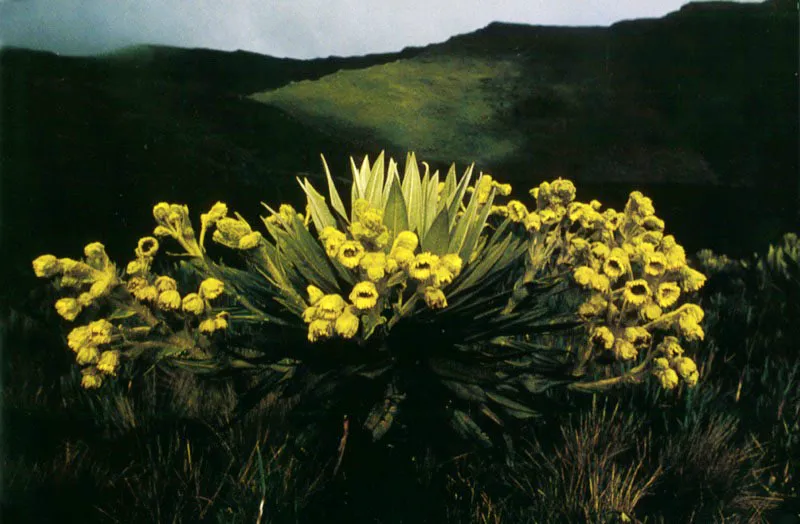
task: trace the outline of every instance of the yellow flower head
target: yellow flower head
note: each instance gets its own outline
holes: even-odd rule
[[[158,307],[166,311],[173,311],[178,310],[181,306],[182,301],[179,292],[173,289],[161,292],[158,297],[157,302]]]
[[[319,319],[312,321],[309,325],[308,336],[308,340],[313,343],[321,339],[330,337],[333,332],[334,322],[332,321]]]
[[[668,358],[658,357],[653,360],[653,370],[664,370],[669,369],[670,365]]]
[[[219,331],[224,330],[228,328],[228,321],[229,313],[224,311],[219,313],[218,313],[214,319],[215,330]]]
[[[89,264],[93,267],[101,270],[105,268],[109,261],[108,257],[105,251],[105,246],[99,242],[94,242],[87,244],[84,248],[84,254]]]
[[[385,253],[381,252],[369,252],[364,254],[360,262],[360,266],[367,274],[368,279],[374,282],[376,282],[385,276],[387,260]]]
[[[87,345],[78,349],[76,356],[76,360],[77,364],[82,365],[87,365],[94,364],[98,362],[100,356],[100,352],[96,346],[91,345]]]
[[[367,200],[362,198],[357,198],[353,203],[352,210],[353,208],[353,215],[356,219],[360,220],[362,215],[370,208],[370,204]]]
[[[662,316],[663,311],[656,303],[648,301],[639,311],[640,318],[646,322],[649,322],[657,319]]]
[[[94,297],[90,293],[86,292],[80,294],[77,299],[79,305],[83,308],[90,306],[94,302]]]
[[[589,319],[592,317],[600,316],[606,312],[609,304],[601,294],[594,294],[585,302],[578,307],[578,314],[585,319]]]
[[[633,360],[638,356],[638,352],[634,344],[627,340],[621,338],[617,338],[614,343],[613,350],[614,356],[619,360],[624,361]]]
[[[394,260],[400,268],[406,268],[414,261],[415,257],[413,251],[403,248],[397,247],[399,248],[394,249],[390,255],[390,259]]]
[[[580,286],[584,287],[588,287],[592,284],[592,279],[596,276],[595,272],[591,267],[585,266],[580,266],[573,271],[573,276],[575,280]]]
[[[659,344],[657,347],[657,350],[665,355],[665,357],[671,359],[678,356],[681,356],[684,352],[683,348],[680,346],[678,338],[673,336],[666,336]]]
[[[633,191],[630,195],[625,208],[625,214],[634,219],[638,224],[645,218],[655,213],[654,207],[650,198],[646,197],[639,191]]]
[[[97,345],[107,344],[111,342],[111,335],[113,331],[113,325],[108,321],[104,319],[100,319],[96,321],[90,322],[87,327],[90,335],[90,343]]]
[[[461,257],[457,254],[453,253],[449,253],[442,256],[439,261],[439,264],[444,267],[456,276],[460,274],[462,267],[462,261]]]
[[[338,255],[338,260],[341,264],[350,269],[354,269],[358,266],[365,251],[361,243],[357,241],[345,241],[341,246]]]
[[[438,256],[428,252],[424,252],[417,255],[410,263],[408,268],[409,274],[412,278],[422,281],[430,278],[436,265],[438,264],[439,258]]]
[[[681,335],[689,341],[700,340],[704,340],[704,331],[697,321],[692,317],[688,315],[681,315],[678,321],[678,328]]]
[[[695,363],[692,359],[688,357],[679,356],[674,359],[672,363],[673,367],[681,378],[685,379],[690,376],[699,372]]]
[[[307,292],[309,299],[309,304],[313,306],[319,302],[324,296],[324,292],[319,288],[313,285],[309,285],[307,288]]]
[[[609,328],[605,326],[601,326],[593,329],[590,338],[591,341],[604,349],[609,350],[614,346],[615,337]]]
[[[667,308],[673,305],[678,299],[681,292],[679,286],[673,282],[664,282],[658,285],[656,293],[656,303],[663,308]]]
[[[210,227],[223,218],[225,218],[228,212],[227,204],[218,201],[214,204],[209,212],[201,215],[201,223],[207,227]]]
[[[558,208],[546,208],[539,211],[539,216],[542,224],[547,225],[552,225],[557,223],[563,218],[565,210],[562,206]]]
[[[143,262],[139,260],[134,260],[129,262],[126,268],[126,274],[131,275],[135,275],[140,273],[146,271],[148,264]]]
[[[651,292],[647,281],[641,279],[637,279],[626,282],[625,285],[624,297],[626,301],[635,306],[639,306],[645,303],[650,296]]]
[[[512,188],[511,184],[500,184],[496,182],[492,183],[497,190],[497,193],[502,196],[508,196],[512,193]]]
[[[695,304],[684,304],[682,311],[682,315],[690,318],[696,322],[701,322],[704,318],[704,313],[703,309],[699,306]]]
[[[201,333],[208,334],[213,334],[216,330],[216,326],[214,318],[204,319],[199,325],[198,328]]]
[[[133,296],[138,300],[144,302],[155,302],[158,298],[159,293],[156,287],[148,285],[132,291]]]
[[[82,347],[90,343],[91,339],[91,334],[88,326],[79,326],[70,331],[67,338],[67,345],[74,351],[78,351]]]
[[[610,289],[610,282],[608,277],[604,275],[595,273],[590,279],[589,288],[593,289],[602,293],[608,292]]]
[[[347,339],[354,337],[358,331],[359,325],[359,319],[352,307],[348,307],[335,321],[334,329],[336,334]]]
[[[663,233],[656,231],[645,231],[641,236],[641,240],[642,242],[650,244],[654,246],[658,246],[660,242],[663,237]]]
[[[317,318],[324,320],[335,320],[343,311],[346,305],[345,301],[339,294],[330,294],[322,297],[315,306],[317,309]]]
[[[605,228],[610,231],[616,231],[622,224],[624,220],[624,214],[620,213],[613,209],[610,208],[605,210],[602,214],[602,216],[605,221]]]
[[[224,290],[224,283],[216,278],[207,278],[200,284],[199,291],[199,295],[203,298],[209,300],[214,300],[223,294]]]
[[[378,292],[373,282],[368,281],[364,281],[356,284],[353,288],[349,298],[355,307],[361,310],[366,310],[375,306],[379,297]]]
[[[663,389],[668,390],[674,389],[678,384],[679,381],[678,376],[674,370],[667,368],[669,369],[660,369],[654,371],[654,375],[657,379]]]
[[[232,249],[240,249],[239,244],[241,239],[252,232],[251,227],[244,220],[226,217],[220,219],[216,224],[216,229],[211,238],[216,242]]]
[[[96,366],[98,371],[105,374],[116,375],[116,371],[119,365],[120,352],[113,350],[111,351],[106,351],[101,354]]]
[[[161,223],[165,222],[170,212],[170,205],[165,202],[160,202],[154,206],[153,211],[153,215],[157,222]]]
[[[699,290],[705,284],[706,278],[702,273],[686,266],[685,266],[680,269],[680,274],[681,282],[680,280],[681,287],[684,292],[694,292]]]
[[[327,255],[331,258],[336,258],[340,249],[347,239],[346,234],[330,226],[326,226],[320,234],[320,238],[325,248]]]
[[[385,227],[383,223],[383,217],[382,212],[377,209],[371,208],[363,213],[361,217],[361,221],[369,230],[376,231],[380,231]]]
[[[102,376],[97,373],[96,370],[90,368],[83,371],[81,382],[81,387],[85,389],[96,389],[102,386],[103,380]]]
[[[509,215],[509,211],[508,206],[504,205],[492,205],[489,212],[489,216],[499,216],[506,219]]]
[[[482,174],[482,175],[475,187],[476,198],[478,199],[478,204],[484,204],[487,202],[492,189],[494,186],[492,177],[488,174]]]
[[[642,227],[648,231],[652,231],[663,232],[665,225],[663,220],[654,215],[650,215],[643,218],[641,223]]]
[[[572,202],[576,195],[576,189],[573,183],[569,180],[559,178],[553,181],[550,188],[554,197],[557,198],[561,205],[566,205]]]
[[[55,308],[59,315],[69,321],[73,321],[77,316],[81,312],[82,308],[75,298],[63,298],[56,301]]]
[[[593,199],[589,204],[592,209],[596,211],[600,210],[602,206],[602,203],[595,199]]]
[[[303,321],[308,324],[317,318],[317,308],[313,305],[304,309],[302,316]]]
[[[195,293],[190,293],[183,298],[181,307],[184,312],[198,316],[202,314],[205,309],[205,303],[199,294]]]
[[[138,242],[137,247],[135,251],[136,256],[142,258],[149,258],[155,256],[159,248],[159,243],[157,239],[153,237],[148,236],[141,238]]]
[[[523,222],[528,213],[526,206],[521,202],[517,200],[512,200],[507,203],[508,217],[514,222],[518,223]]]
[[[261,244],[262,237],[261,233],[257,231],[254,231],[242,236],[239,240],[237,248],[244,251],[253,249],[257,247]]]
[[[643,258],[644,264],[644,270],[645,274],[653,276],[659,276],[665,273],[666,267],[666,258],[664,254],[659,252],[650,252],[645,254]]]
[[[59,273],[62,269],[58,259],[54,255],[46,254],[48,255],[43,255],[37,258],[33,261],[33,268],[37,277],[44,278],[49,278]]]
[[[296,218],[302,219],[302,215],[297,212],[291,205],[287,204],[281,204],[279,207],[278,213],[281,219],[285,222],[291,224],[294,220]]]
[[[541,219],[538,213],[534,212],[529,212],[525,217],[523,224],[527,232],[532,233],[540,230],[542,223]]]
[[[645,328],[638,326],[632,326],[624,329],[624,339],[632,343],[637,349],[648,347],[653,337]]]
[[[445,296],[441,289],[436,288],[431,286],[427,286],[424,291],[424,298],[426,303],[429,308],[434,309],[441,309],[447,307],[447,301]]]
[[[170,229],[162,225],[158,225],[153,229],[153,234],[158,237],[175,236],[175,233]]]
[[[155,280],[154,284],[156,288],[160,293],[171,290],[177,290],[177,283],[172,277],[166,276],[160,276]]]
[[[578,236],[574,236],[576,237],[571,238],[569,242],[568,252],[571,257],[580,257],[590,250],[590,245],[588,241]]]
[[[601,260],[605,260],[610,254],[611,250],[608,245],[602,242],[592,242],[590,250],[592,255],[597,258]]]
[[[393,243],[392,252],[399,248],[405,249],[411,251],[415,251],[419,244],[418,236],[414,232],[408,231],[402,231],[398,233],[398,234]]]

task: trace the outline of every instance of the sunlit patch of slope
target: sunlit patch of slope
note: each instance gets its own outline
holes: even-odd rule
[[[488,163],[501,161],[520,147],[522,137],[512,129],[506,128],[500,118],[508,99],[507,92],[521,81],[521,73],[515,61],[482,57],[427,54],[414,58],[354,71],[341,71],[318,80],[293,83],[279,89],[253,95],[255,100],[279,107],[303,120],[325,128],[367,137],[403,148],[414,148],[422,156],[439,160],[452,159],[478,159]]]

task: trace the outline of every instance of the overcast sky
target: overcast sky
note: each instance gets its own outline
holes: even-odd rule
[[[689,0],[314,0],[0,0],[0,45],[16,46],[55,51],[64,54],[93,54],[142,43],[230,50],[242,49],[275,56],[306,58],[334,55],[358,55],[399,50],[406,46],[416,46],[445,40],[453,35],[473,31],[493,21],[503,21],[542,25],[608,25],[620,20],[661,16],[677,9]]]

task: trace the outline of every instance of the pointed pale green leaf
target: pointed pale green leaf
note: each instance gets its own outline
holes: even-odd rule
[[[457,220],[454,231],[451,237],[448,252],[453,253],[459,253],[465,241],[471,225],[475,220],[478,213],[479,206],[476,191],[471,194],[470,200],[465,211]],[[457,214],[458,206],[450,205],[450,211]],[[453,204],[457,203],[454,200]]]
[[[456,178],[457,176],[455,164],[451,164],[445,179],[443,191],[441,192],[442,198],[437,204],[437,211],[438,211],[445,207],[449,206],[453,194],[457,186],[457,182]]]
[[[380,210],[384,211],[386,207],[391,189],[395,185],[395,181],[400,188],[400,179],[396,162],[390,158],[389,165],[386,178],[382,192]],[[402,196],[402,189],[401,194]]]
[[[424,207],[425,211],[424,215],[425,219],[424,227],[426,232],[437,216],[437,188],[439,179],[438,170],[430,178],[428,184],[425,203]]]
[[[366,190],[365,198],[373,208],[380,208],[381,202],[380,203],[381,191],[383,190],[384,180],[384,153],[382,150],[378,157],[373,164],[370,172]]]
[[[316,191],[307,179],[302,181],[298,178],[298,182],[306,194],[308,203],[310,207],[312,220],[318,232],[320,232],[326,227],[336,227],[337,223],[334,217],[321,194]]]
[[[402,186],[404,196],[409,215],[408,221],[410,230],[418,230],[420,225],[422,202],[422,191],[419,171],[414,152],[408,154]]]
[[[495,190],[493,187],[486,202],[482,207],[477,219],[470,224],[469,230],[459,251],[459,254],[463,261],[469,261],[473,252],[484,229],[493,201]]]
[[[324,155],[321,155],[324,169],[326,175],[331,204],[335,211],[346,221],[348,221],[347,212],[336,188]]]
[[[450,228],[452,229],[465,194],[470,182],[474,166],[474,164],[469,166],[464,175],[458,183],[454,195],[450,196],[447,204],[451,221]]]
[[[426,233],[421,242],[422,251],[428,251],[437,255],[443,255],[448,253],[449,241],[449,232],[448,228],[449,220],[446,209],[442,209],[438,216]]]
[[[383,217],[383,222],[389,230],[393,239],[401,231],[409,230],[408,217],[408,213],[399,180],[395,179],[391,185]]]

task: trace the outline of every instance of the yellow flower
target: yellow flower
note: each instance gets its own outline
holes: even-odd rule
[[[493,187],[493,181],[491,175],[483,174],[476,185],[475,190],[477,200],[479,205],[485,204],[488,200],[490,194]]]
[[[415,251],[418,246],[419,242],[418,237],[414,232],[408,231],[401,231],[397,236],[393,242],[392,251],[394,251],[399,248],[405,249],[411,251],[411,252]]]
[[[675,282],[664,282],[658,285],[656,296],[656,303],[663,308],[671,307],[678,299],[680,295],[680,288]]]
[[[139,240],[135,252],[136,256],[142,258],[155,256],[159,248],[159,243],[157,239],[153,237],[144,237]]]
[[[502,196],[508,196],[511,194],[512,190],[512,186],[509,184],[500,184],[496,182],[493,182],[494,187],[497,189],[497,193]]]
[[[94,300],[94,297],[90,293],[86,292],[87,293],[82,293],[78,296],[77,300],[79,305],[83,308],[90,306]]]
[[[340,231],[338,231],[335,227],[331,226],[325,226],[319,234],[319,238],[323,243],[330,238],[335,236],[339,237],[346,238],[345,234]]]
[[[686,316],[699,323],[704,319],[704,313],[703,309],[699,306],[695,304],[687,304],[683,306],[682,315]]]
[[[615,357],[619,360],[626,361],[634,359],[638,356],[638,352],[634,345],[629,341],[621,338],[617,338],[614,343],[613,352]]]
[[[622,224],[624,220],[624,214],[620,213],[613,209],[609,208],[603,212],[602,216],[605,221],[605,227],[610,231],[616,231]]]
[[[375,306],[379,295],[374,283],[367,281],[357,283],[349,296],[350,301],[360,310],[366,310]]]
[[[527,232],[532,233],[540,230],[542,222],[538,214],[534,212],[526,214],[523,224]]]
[[[154,284],[157,290],[161,293],[172,290],[177,290],[177,283],[172,277],[166,276],[160,276],[155,280]]]
[[[684,351],[682,347],[680,346],[678,338],[673,336],[666,336],[657,347],[657,350],[664,354],[668,358],[673,358],[682,355]]]
[[[686,256],[683,247],[679,245],[675,245],[664,250],[662,239],[662,249],[665,254],[667,262],[667,269],[672,271],[680,269],[686,265]]]
[[[702,273],[686,266],[680,269],[681,287],[684,292],[694,292],[699,290],[705,284],[706,278]]]
[[[659,380],[661,387],[666,390],[670,390],[675,388],[678,384],[679,381],[678,376],[674,370],[670,369],[661,369],[654,371],[655,377]]]
[[[386,255],[382,252],[369,252],[364,254],[360,262],[360,267],[367,272],[368,279],[375,282],[384,277],[386,266]]]
[[[625,285],[624,297],[626,301],[635,306],[643,305],[647,300],[651,293],[648,283],[642,279],[637,279],[626,282]]]
[[[579,306],[578,313],[581,317],[586,319],[604,314],[608,307],[608,302],[599,294],[594,294],[585,302]]]
[[[580,237],[576,236],[571,238],[569,242],[568,252],[571,257],[577,257],[582,256],[590,249],[590,245],[588,241]]]
[[[653,231],[662,232],[665,226],[664,221],[654,215],[650,215],[643,218],[641,224],[643,228],[649,231]]]
[[[593,199],[589,204],[592,209],[596,211],[599,211],[602,206],[602,203],[595,199]]]
[[[374,231],[378,231],[383,229],[383,218],[382,214],[378,209],[370,208],[364,212],[361,216],[361,221],[369,230]]]
[[[75,298],[63,298],[56,301],[55,308],[59,315],[69,321],[73,321],[77,316],[81,312],[82,308]]]
[[[169,214],[170,210],[170,205],[165,202],[160,202],[154,206],[153,211],[153,215],[157,222],[164,222]]]
[[[92,284],[90,288],[89,293],[92,298],[98,298],[107,295],[112,285],[117,283],[115,272],[109,272]]]
[[[138,276],[134,276],[127,281],[126,286],[129,291],[133,292],[142,288],[148,285],[147,281],[144,277]]]
[[[239,240],[238,245],[238,249],[245,250],[250,250],[255,248],[259,246],[261,242],[262,238],[261,232],[254,231],[243,236]]]
[[[492,205],[490,209],[489,216],[499,216],[505,218],[509,216],[509,210],[508,206],[503,205],[497,206],[499,205]]]
[[[688,315],[682,315],[678,321],[678,328],[683,337],[690,341],[699,340],[704,340],[704,332],[702,328],[694,318]]]
[[[666,271],[666,258],[664,254],[659,252],[649,252],[644,255],[644,272],[649,275],[654,276],[660,276]]]
[[[216,228],[211,238],[216,242],[232,249],[239,249],[239,244],[241,239],[252,232],[251,227],[243,220],[226,217],[220,219],[216,224]]]
[[[453,253],[449,253],[442,256],[439,261],[439,264],[445,267],[456,276],[460,274],[462,267],[462,261],[461,257],[457,254]]]
[[[590,249],[593,256],[601,260],[605,260],[609,256],[611,252],[610,248],[605,243],[599,242],[593,242]]]
[[[447,307],[447,303],[446,298],[442,290],[431,286],[427,286],[424,291],[424,298],[426,303],[429,308],[434,309],[441,309]]]
[[[334,328],[337,335],[348,339],[353,337],[357,333],[359,326],[359,319],[351,307],[348,307],[339,318],[336,319]]]
[[[320,299],[324,298],[324,292],[319,288],[313,285],[309,285],[307,288],[307,292],[309,299],[309,304],[313,306],[318,303]]]
[[[391,255],[386,258],[386,273],[391,274],[395,273],[400,267],[397,260]]]
[[[174,235],[173,231],[168,228],[160,225],[155,227],[153,233],[154,235],[159,237],[170,236],[174,236]]]
[[[697,367],[695,363],[691,358],[687,357],[679,356],[674,359],[672,363],[674,368],[680,377],[685,380],[693,375],[698,375],[698,371]]]
[[[97,374],[96,370],[92,369],[84,370],[81,381],[81,387],[85,389],[96,389],[100,387],[103,383],[103,379],[101,375]]]
[[[33,268],[37,277],[44,278],[49,278],[59,273],[62,269],[58,259],[53,255],[47,254],[36,258],[33,262]]]
[[[574,270],[573,275],[575,280],[580,286],[587,287],[591,285],[593,279],[596,275],[595,271],[591,268],[587,266],[580,266]]]
[[[652,321],[662,316],[663,311],[655,302],[649,302],[639,310],[639,314],[641,319],[647,322]]]
[[[658,231],[647,231],[641,235],[641,240],[642,242],[650,244],[654,246],[658,246],[660,242],[663,237],[663,233]]]
[[[214,317],[214,322],[215,330],[219,331],[220,330],[224,330],[228,328],[228,320],[229,312],[222,312],[217,314],[215,318]]]
[[[325,320],[335,320],[341,314],[347,304],[339,294],[330,294],[322,297],[316,305],[317,308],[318,318]]]
[[[113,325],[108,321],[104,319],[100,319],[96,321],[90,322],[87,327],[90,334],[90,343],[97,345],[107,344],[111,342],[111,336],[113,329]]]
[[[214,300],[223,294],[224,290],[224,283],[216,278],[207,278],[200,284],[199,291],[199,295],[203,298],[209,300]]]
[[[370,204],[367,200],[362,198],[357,198],[353,203],[353,215],[356,219],[360,220],[361,216],[365,212],[370,208]]]
[[[403,268],[407,268],[415,258],[413,251],[402,247],[397,247],[399,248],[394,249],[390,255],[390,258],[396,261],[399,267]]]
[[[87,365],[96,363],[100,357],[100,353],[97,347],[92,345],[87,345],[78,349],[76,356],[76,362],[80,365]]]
[[[179,309],[181,306],[181,298],[179,292],[176,290],[168,290],[160,293],[157,300],[157,306],[166,311],[173,311]]]
[[[129,262],[126,268],[126,274],[131,275],[135,275],[146,270],[147,265],[142,263],[140,260],[134,260]]]
[[[302,318],[305,323],[310,323],[316,318],[317,314],[317,309],[314,305],[309,307],[305,308],[302,314]]]
[[[338,259],[341,264],[350,269],[353,269],[359,265],[360,261],[364,254],[364,248],[360,242],[356,241],[345,241],[341,246],[338,255]]]
[[[198,328],[201,333],[210,334],[216,331],[216,327],[215,320],[211,318],[204,320],[199,324]]]
[[[624,331],[624,338],[631,343],[637,348],[647,347],[652,339],[651,335],[644,327],[637,326],[626,327]]]
[[[602,293],[608,292],[610,288],[610,283],[608,277],[604,275],[595,273],[591,277],[589,285],[591,288]]]
[[[225,217],[228,213],[228,209],[226,204],[219,201],[213,205],[211,209],[208,213],[201,214],[201,222],[205,227],[209,227],[213,225],[221,219]]]
[[[653,360],[653,370],[664,370],[669,369],[670,366],[668,358],[658,357]]]
[[[562,208],[555,208],[557,209],[550,208],[546,208],[539,211],[539,217],[542,224],[546,225],[550,225],[554,224],[558,222],[562,219],[565,210]]]
[[[330,337],[333,331],[333,327],[334,323],[332,321],[324,320],[315,320],[309,324],[308,339],[312,343],[323,338]]]
[[[205,304],[204,301],[199,294],[195,293],[190,293],[183,298],[181,307],[184,312],[199,316],[202,314],[205,308]]]
[[[512,200],[507,203],[508,215],[510,219],[514,222],[518,223],[523,222],[528,213],[526,206],[521,202],[517,200]]]
[[[411,277],[421,281],[428,279],[432,274],[434,268],[438,262],[439,258],[438,256],[428,252],[424,252],[419,254],[418,254],[410,264],[408,270]]]
[[[615,280],[622,276],[625,273],[628,266],[628,256],[621,248],[613,248],[603,264],[603,271],[611,280]]]
[[[133,291],[133,294],[136,299],[145,302],[155,302],[158,298],[159,293],[155,286],[147,286],[140,288]]]
[[[118,351],[105,351],[100,356],[97,366],[97,370],[103,373],[111,375],[116,375],[116,371],[119,364],[119,357],[120,355]]]
[[[88,326],[81,326],[75,328],[68,333],[67,342],[68,347],[75,351],[88,344],[91,339],[91,334]]]
[[[615,338],[613,334],[609,328],[604,326],[594,328],[591,334],[590,340],[596,344],[609,351],[614,345]]]
[[[637,223],[641,223],[644,218],[654,214],[655,212],[651,199],[644,196],[640,191],[633,191],[630,195],[625,208],[625,214],[634,219]]]
[[[551,190],[554,196],[559,200],[562,205],[565,205],[573,201],[576,195],[576,189],[574,185],[570,180],[558,178],[551,183]]]

